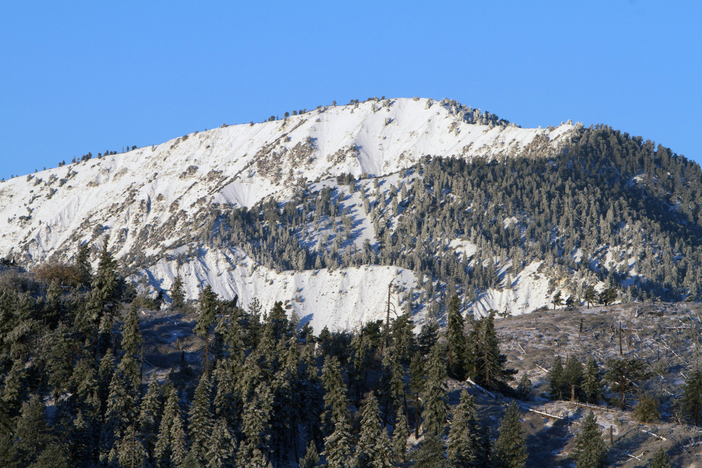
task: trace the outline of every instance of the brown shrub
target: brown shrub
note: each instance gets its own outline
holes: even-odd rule
[[[80,284],[81,275],[78,267],[74,265],[68,265],[60,263],[48,263],[40,265],[34,269],[35,278],[40,281],[44,281],[50,284],[53,280],[57,280],[61,285],[67,285],[76,286]]]

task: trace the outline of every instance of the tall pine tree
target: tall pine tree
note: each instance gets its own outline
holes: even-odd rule
[[[443,432],[446,422],[448,405],[447,400],[447,391],[445,386],[446,374],[446,366],[443,358],[445,350],[442,345],[436,344],[431,352],[426,366],[427,376],[426,386],[424,394],[424,424],[428,433],[435,436],[441,436]]]
[[[495,457],[497,461],[497,465],[502,468],[523,468],[526,464],[527,457],[526,440],[526,432],[522,427],[520,421],[520,412],[516,404],[513,401],[508,407],[502,420],[499,430],[500,434],[495,444]]]

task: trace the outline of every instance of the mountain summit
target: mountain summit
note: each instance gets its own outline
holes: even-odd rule
[[[30,267],[45,262],[72,262],[81,244],[90,243],[95,255],[105,237],[124,274],[145,293],[169,289],[178,270],[183,278],[187,298],[194,298],[207,283],[223,298],[238,296],[243,307],[257,297],[264,308],[279,300],[319,332],[324,327],[350,328],[385,316],[389,284],[392,303],[414,313],[416,321],[443,315],[438,299],[455,290],[461,294],[467,307],[478,313],[491,309],[520,314],[552,303],[552,294],[563,289],[563,298],[582,301],[584,286],[597,286],[598,291],[618,285],[623,293],[627,287],[688,296],[694,280],[686,282],[685,246],[694,246],[698,218],[674,218],[687,214],[683,202],[695,203],[699,166],[664,150],[604,127],[586,129],[569,123],[546,129],[525,129],[454,101],[413,98],[354,101],[344,106],[325,106],[280,120],[231,126],[185,135],[162,144],[95,158],[0,183],[0,255]],[[635,261],[664,262],[667,254],[677,271],[668,286],[663,278],[659,286]],[[669,222],[687,222],[682,245],[665,247],[649,221],[670,230]],[[667,185],[656,173],[658,167],[674,170],[670,180],[685,179],[687,186]],[[631,242],[637,231],[642,238],[642,255]],[[608,211],[601,197],[614,196]]]

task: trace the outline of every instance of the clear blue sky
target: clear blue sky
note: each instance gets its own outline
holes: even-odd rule
[[[83,154],[159,143],[190,132],[230,124],[261,120],[293,110],[375,96],[449,98],[486,110],[525,127],[556,125],[569,119],[589,124],[603,123],[663,145],[700,163],[702,159],[702,1],[615,0],[576,2],[569,1],[341,2],[263,2],[93,1],[21,1],[0,3],[0,177],[25,174]]]

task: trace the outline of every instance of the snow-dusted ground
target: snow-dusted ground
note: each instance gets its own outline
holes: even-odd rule
[[[271,195],[278,200],[288,200],[297,186],[317,190],[324,184],[336,185],[335,177],[342,174],[383,178],[380,190],[385,196],[390,185],[399,186],[399,171],[415,164],[425,155],[462,157],[466,159],[508,157],[521,153],[539,136],[538,142],[555,148],[569,137],[574,127],[567,123],[553,129],[524,129],[510,125],[505,127],[467,124],[451,105],[425,99],[390,99],[330,107],[324,107],[280,121],[229,126],[183,136],[162,144],[55,168],[0,183],[0,257],[11,256],[30,266],[48,260],[71,261],[80,242],[98,241],[103,234],[110,234],[110,247],[116,258],[127,265],[134,264],[137,255],[147,256],[152,265],[144,267],[152,284],[168,289],[173,273],[172,255],[179,253],[174,242],[199,229],[197,215],[219,204],[249,207]],[[311,320],[314,325],[347,328],[378,316],[385,309],[387,284],[398,275],[408,285],[415,281],[411,273],[383,267],[327,272],[274,273],[255,265],[236,250],[207,251],[182,267],[189,276],[188,294],[192,299],[203,284],[208,282],[225,298],[237,293],[245,303],[255,296],[268,308],[275,300],[288,300],[303,320]],[[511,289],[486,293],[480,300],[478,309],[524,311],[543,303],[541,282],[529,280],[524,271]],[[374,229],[359,194],[340,187],[347,199],[342,203],[355,223],[353,241],[358,248],[367,239],[376,242]],[[324,235],[324,228],[310,227],[306,242],[317,246]],[[358,185],[373,197],[372,179],[365,179]],[[471,255],[469,244],[452,246]]]
[[[257,264],[240,249],[204,251],[196,260],[181,265],[180,272],[188,297],[196,297],[204,284],[211,284],[215,292],[224,299],[239,297],[238,304],[246,309],[256,297],[265,312],[269,311],[277,300],[283,302],[289,313],[294,310],[300,319],[300,325],[309,322],[317,334],[326,326],[332,331],[356,328],[367,322],[386,318],[388,285],[392,283],[391,301],[395,311],[401,311],[401,302],[408,290],[416,287],[416,280],[412,271],[390,266],[368,266],[340,269],[333,271],[319,270],[275,272]],[[163,260],[145,271],[152,280],[162,288],[169,289],[177,273],[176,263]]]

